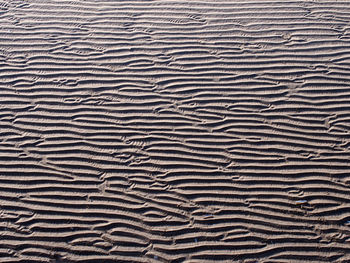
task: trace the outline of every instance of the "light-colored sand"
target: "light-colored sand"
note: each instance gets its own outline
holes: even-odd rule
[[[257,262],[261,263],[306,262],[350,262],[350,1],[154,1],[148,0],[124,1],[2,0],[0,7],[0,262],[192,262]]]

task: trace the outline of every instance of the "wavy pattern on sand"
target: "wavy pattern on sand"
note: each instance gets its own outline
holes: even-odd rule
[[[162,1],[119,1],[9,0],[0,3],[0,259],[2,263],[18,262],[216,262],[350,262],[350,69],[350,7],[347,1]]]

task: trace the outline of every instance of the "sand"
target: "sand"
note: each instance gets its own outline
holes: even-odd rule
[[[126,1],[2,0],[0,7],[0,263],[17,262],[234,262],[257,263],[312,262],[350,262],[350,1],[232,1],[191,1],[144,0]]]

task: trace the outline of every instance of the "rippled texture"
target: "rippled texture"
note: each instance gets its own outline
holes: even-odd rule
[[[239,262],[251,263],[294,262],[350,262],[350,11],[348,1],[150,1],[120,1],[7,0],[0,2],[0,257],[1,263],[18,262]]]

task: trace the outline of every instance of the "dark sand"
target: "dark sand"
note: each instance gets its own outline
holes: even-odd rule
[[[249,263],[320,262],[350,263],[350,1],[187,1],[145,0],[125,1],[1,0],[0,8],[0,262],[86,262],[242,262]]]

